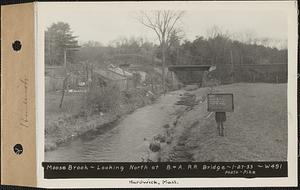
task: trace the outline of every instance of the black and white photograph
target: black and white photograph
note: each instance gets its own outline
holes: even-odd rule
[[[50,162],[232,162],[287,161],[288,151],[288,19],[286,12],[274,10],[229,8],[223,9],[218,8],[204,9],[187,9],[172,6],[154,9],[145,8],[133,9],[126,9],[126,3],[120,5],[120,9],[112,9],[104,3],[91,6],[69,4],[65,3],[46,9],[53,13],[44,19],[44,86],[45,100],[44,115],[45,119],[44,138],[45,161]]]

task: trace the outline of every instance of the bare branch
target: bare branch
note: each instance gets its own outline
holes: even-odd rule
[[[160,44],[168,41],[172,32],[173,31],[174,31],[175,26],[178,21],[183,15],[184,11],[179,11],[165,10],[161,11],[155,10],[157,11],[148,11],[150,12],[141,11],[137,18],[139,22],[148,28],[152,29],[156,34],[157,35],[160,42]]]
[[[162,55],[162,84],[164,92],[165,92],[165,76],[166,56],[166,52],[170,37],[170,35],[175,28],[175,26],[178,20],[182,17],[183,13],[184,12],[180,11],[165,10],[163,11],[154,11],[150,12],[153,14],[148,14],[145,12],[141,12],[140,16],[138,19],[140,23],[149,28],[153,30],[157,35],[159,39],[161,47]]]

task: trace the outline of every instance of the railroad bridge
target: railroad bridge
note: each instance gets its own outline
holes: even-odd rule
[[[170,71],[172,78],[173,82],[174,80],[174,74],[175,74],[177,79],[184,84],[195,84],[202,85],[203,83],[203,79],[204,81],[207,76],[206,74],[211,68],[215,67],[211,65],[171,65],[169,66],[168,67],[168,71]]]

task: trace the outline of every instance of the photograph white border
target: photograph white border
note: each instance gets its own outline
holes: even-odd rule
[[[170,178],[167,180],[175,180],[180,183],[176,185],[172,184],[157,185],[153,184],[130,184],[128,180],[141,180],[136,178],[96,179],[44,179],[43,168],[41,164],[44,160],[44,132],[45,120],[44,116],[45,112],[44,97],[45,97],[44,78],[44,27],[43,19],[46,15],[38,9],[41,6],[58,6],[64,2],[41,2],[35,3],[36,27],[36,96],[36,103],[37,149],[37,171],[38,181],[37,186],[45,188],[97,188],[95,187],[108,188],[124,187],[133,188],[148,188],[152,187],[156,188],[181,187],[276,187],[297,186],[297,182],[298,178],[297,173],[297,90],[297,21],[297,1],[241,1],[235,2],[231,1],[225,2],[218,1],[204,2],[199,2],[114,2],[68,2],[69,4],[80,6],[101,6],[105,9],[130,9],[134,10],[159,9],[169,9],[196,10],[230,10],[234,9],[245,10],[276,10],[286,12],[288,20],[288,177],[265,178],[254,178],[250,179],[246,178]],[[159,181],[164,180],[159,178],[148,178],[154,180]],[[142,179],[147,181],[147,178]]]

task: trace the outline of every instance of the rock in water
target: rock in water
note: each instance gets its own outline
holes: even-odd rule
[[[152,144],[151,142],[149,147],[152,152],[156,152],[160,151],[161,148],[160,143],[156,142],[152,142]]]

